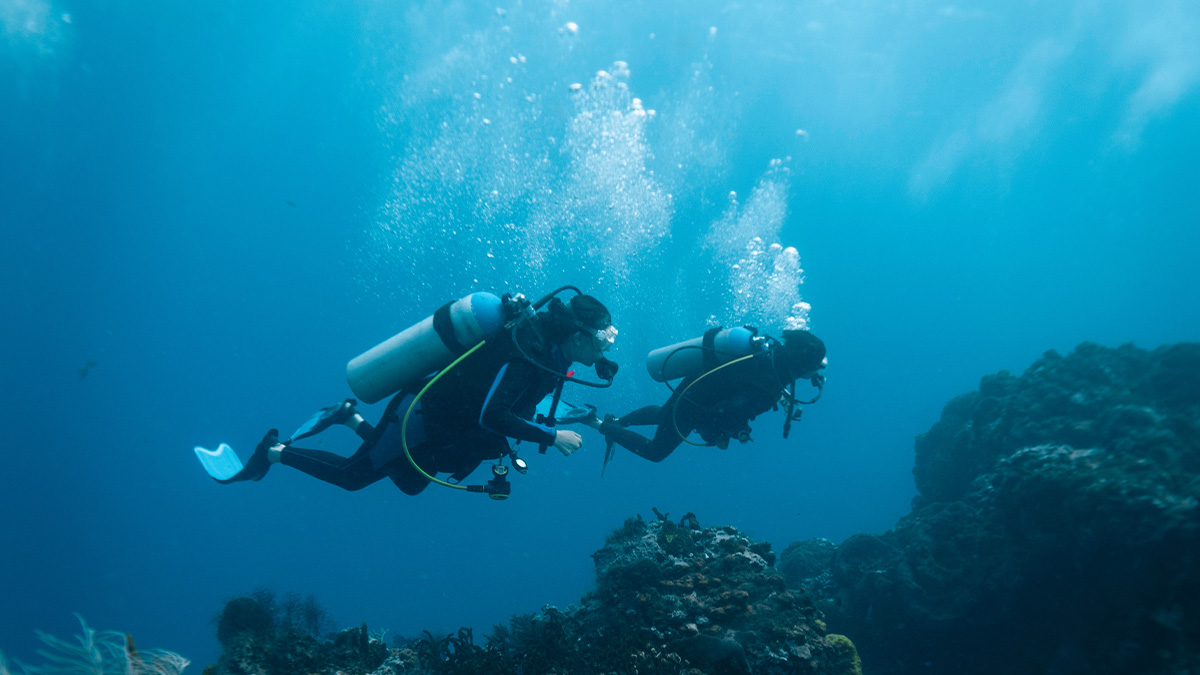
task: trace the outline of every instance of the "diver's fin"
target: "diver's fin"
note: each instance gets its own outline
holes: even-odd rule
[[[326,429],[334,424],[344,423],[354,415],[356,400],[352,398],[318,411],[294,432],[288,442],[290,442],[314,435]]]
[[[608,438],[607,442],[604,460],[602,467],[601,477],[603,477],[608,464],[614,456],[615,448],[615,441]]]
[[[269,457],[270,449],[279,444],[277,429],[271,429],[266,433],[244,466],[228,444],[222,443],[215,452],[196,446],[195,451],[206,471],[218,482],[224,484],[246,481],[260,481],[270,469],[271,463]]]
[[[198,446],[193,449],[195,453],[206,471],[211,477],[219,481],[227,481],[243,469],[243,464],[228,444],[222,442],[215,451]]]
[[[596,411],[596,407],[589,404],[585,404],[582,406],[573,406],[563,414],[557,417],[555,421],[559,424],[572,424],[579,423],[591,425],[591,423],[597,419]]]

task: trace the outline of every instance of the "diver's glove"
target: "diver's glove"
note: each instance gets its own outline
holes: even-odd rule
[[[605,380],[612,381],[617,373],[619,368],[618,364],[606,358],[602,357],[595,362],[595,368],[598,378]]]
[[[565,413],[559,416],[555,420],[557,424],[573,424],[580,423],[592,425],[592,420],[596,420],[596,410],[595,406],[586,404],[579,407],[573,407]]]
[[[592,425],[594,428],[607,438],[614,432],[624,429],[625,425],[621,423],[620,419],[610,414],[606,414],[602,423],[598,418]]]
[[[569,456],[582,447],[582,437],[577,433],[572,431],[560,430],[555,432],[556,436],[554,443],[554,447],[560,451],[565,456]]]

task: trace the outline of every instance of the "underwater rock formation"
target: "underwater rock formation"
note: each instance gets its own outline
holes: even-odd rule
[[[302,600],[296,593],[277,598],[270,590],[260,589],[248,597],[230,599],[216,618],[218,640],[223,649],[220,660],[204,672],[231,675],[281,675],[293,673],[326,673],[366,674],[378,668],[390,654],[380,637],[370,635],[366,624],[334,634],[331,640],[323,640],[332,624],[325,611],[311,595]]]
[[[596,588],[573,615],[579,636],[608,636],[609,663],[601,672],[634,672],[638,659],[655,658],[667,664],[679,657],[687,661],[676,672],[703,673],[859,673],[857,655],[847,639],[825,634],[823,622],[808,593],[786,589],[783,576],[773,568],[775,557],[768,544],[752,541],[732,527],[701,529],[692,517],[680,525],[664,519],[648,522],[633,518],[607,539],[606,546],[594,555],[597,571]]]
[[[343,632],[338,639],[344,646],[341,651],[303,635],[285,637],[273,634],[263,612],[235,600],[225,610],[235,612],[227,624],[246,628],[226,631],[225,652],[213,673],[275,675],[295,673],[403,675],[434,673],[545,673],[654,673],[687,675],[770,674],[859,675],[862,671],[855,647],[846,636],[828,634],[809,593],[786,589],[783,576],[773,568],[774,558],[769,544],[753,542],[732,527],[702,528],[691,514],[682,521],[629,519],[594,556],[597,572],[596,589],[566,611],[548,606],[537,613],[515,616],[478,644],[471,630],[463,628],[456,635],[436,636],[427,632],[423,638],[405,642],[388,652],[362,628]]]
[[[868,673],[1200,673],[1200,344],[1179,344],[1148,351],[1128,345],[1113,350],[1086,342],[1066,357],[1049,351],[1018,378],[1005,372],[983,378],[978,391],[959,396],[946,405],[941,420],[917,440],[914,473],[919,493],[911,513],[882,535],[857,534],[836,547],[824,539],[793,543],[782,553],[780,566],[790,585],[815,594],[831,628],[854,639]]]

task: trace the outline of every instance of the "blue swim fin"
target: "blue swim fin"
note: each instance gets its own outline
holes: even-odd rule
[[[219,481],[226,481],[240,472],[243,468],[243,464],[229,445],[222,442],[215,451],[196,446],[194,450],[203,467],[210,476]]]
[[[596,412],[596,407],[589,404],[585,404],[582,406],[573,406],[567,411],[556,418],[556,423],[561,424],[590,424],[597,419]]]

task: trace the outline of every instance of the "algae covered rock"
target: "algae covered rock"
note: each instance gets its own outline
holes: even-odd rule
[[[664,520],[644,522],[636,518],[617,531],[595,555],[597,574],[596,590],[587,597],[580,618],[597,633],[619,625],[629,647],[648,642],[660,653],[677,655],[702,672],[788,672],[803,667],[806,672],[845,672],[834,667],[836,650],[827,643],[819,626],[820,616],[806,592],[787,590],[783,576],[772,567],[774,556],[767,545],[750,540],[733,527],[707,528],[689,527]]]
[[[218,662],[205,671],[214,675],[289,675],[293,673],[327,673],[340,672],[346,675],[364,675],[377,669],[389,655],[389,651],[379,638],[371,636],[366,624],[334,633],[329,629],[332,624],[325,611],[311,595],[304,599],[292,594],[279,598],[268,590],[257,590],[253,595],[229,600],[216,618],[218,638],[224,650]]]
[[[691,514],[682,521],[629,519],[594,554],[597,584],[579,603],[564,610],[548,606],[535,613],[517,615],[479,640],[468,627],[447,635],[430,633],[387,650],[363,628],[344,631],[325,643],[302,633],[279,634],[279,617],[239,600],[227,606],[230,639],[214,672],[239,675],[370,673],[374,675],[487,674],[647,673],[689,675],[723,675],[805,673],[816,675],[856,675],[861,672],[857,652],[848,637],[826,634],[823,619],[809,592],[787,588],[769,544],[753,541],[733,527],[702,528]],[[231,630],[247,623],[253,630]]]
[[[917,505],[964,499],[978,477],[989,472],[998,461],[1023,448],[1044,445],[1067,445],[1077,448],[1104,448],[1128,454],[1146,453],[1167,464],[1182,460],[1193,473],[1200,467],[1200,461],[1191,454],[1178,452],[1195,444],[1197,415],[1200,410],[1200,344],[1188,343],[1166,346],[1148,352],[1128,344],[1112,350],[1093,343],[1082,343],[1066,358],[1049,350],[1018,378],[1005,371],[982,378],[978,391],[962,395],[946,405],[940,421],[916,439],[916,457],[913,471],[919,493]]]
[[[1066,357],[1050,351],[1019,377],[1003,372],[982,379],[979,390],[953,399],[931,430],[917,439],[914,473],[920,493],[911,512],[883,535],[855,535],[833,549],[809,541],[788,546],[780,565],[792,586],[809,588],[833,630],[853,638],[870,673],[1115,673],[1200,672],[1200,521],[1200,345],[1180,344],[1147,351],[1128,345],[1113,350],[1086,342]],[[828,557],[824,569],[812,563]]]

